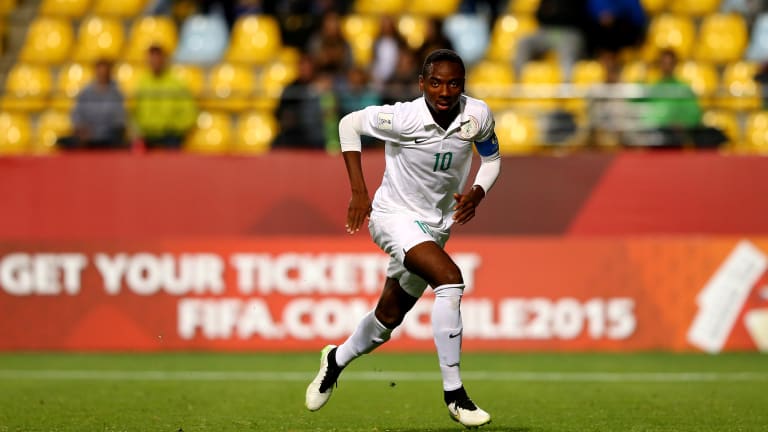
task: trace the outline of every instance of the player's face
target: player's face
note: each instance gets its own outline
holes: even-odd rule
[[[420,90],[424,93],[427,104],[436,112],[446,112],[452,110],[458,102],[460,97],[464,90],[464,84],[465,78],[461,67],[457,63],[446,61],[443,61],[434,63],[426,76],[420,76],[419,83]]]

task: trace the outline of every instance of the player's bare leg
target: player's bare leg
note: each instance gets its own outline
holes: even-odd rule
[[[406,254],[404,262],[406,268],[424,279],[433,287],[435,298],[432,314],[433,333],[443,379],[444,399],[452,419],[468,427],[477,427],[488,423],[492,420],[489,414],[474,404],[465,391],[460,375],[460,364],[461,342],[463,329],[460,310],[460,305],[464,284],[460,270],[450,257],[436,242],[424,242],[413,247]]]
[[[341,373],[346,365],[356,358],[372,351],[379,346],[389,340],[391,333],[403,320],[406,314],[413,306],[417,299],[411,296],[404,291],[397,280],[392,278],[387,278],[385,285],[375,310],[368,313],[359,323],[355,331],[340,346],[328,345],[321,351],[320,369],[315,378],[306,389],[305,404],[309,410],[314,411],[319,409],[326,404],[330,397]]]

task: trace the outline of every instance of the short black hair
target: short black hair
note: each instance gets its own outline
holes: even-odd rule
[[[457,64],[461,67],[462,75],[466,74],[465,64],[459,55],[455,51],[447,49],[437,49],[428,54],[424,62],[421,73],[422,77],[426,78],[433,64],[439,62],[445,61]]]

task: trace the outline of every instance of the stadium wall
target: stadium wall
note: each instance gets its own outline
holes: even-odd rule
[[[271,351],[315,349],[327,341],[339,341],[352,330],[357,318],[374,304],[388,259],[364,235],[346,236],[342,229],[349,194],[342,158],[314,153],[284,152],[256,158],[206,157],[178,154],[87,154],[0,159],[0,350],[262,350]],[[456,228],[448,249],[464,269],[469,288],[463,306],[467,350],[645,350],[768,350],[768,158],[673,152],[656,153],[583,154],[566,157],[504,158],[502,177],[471,224]],[[422,299],[387,350],[432,350],[429,316],[431,296]],[[363,160],[372,192],[383,171],[383,154],[367,152]]]

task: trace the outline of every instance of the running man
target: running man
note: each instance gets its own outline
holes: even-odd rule
[[[354,235],[369,216],[369,230],[375,243],[391,256],[385,284],[376,308],[363,318],[351,336],[339,346],[330,345],[323,348],[319,372],[306,391],[306,407],[312,411],[320,409],[329,400],[336,382],[343,369],[354,359],[373,350],[387,341],[429,284],[434,290],[435,298],[431,319],[443,382],[444,398],[451,418],[469,428],[490,423],[491,416],[472,402],[464,388],[460,374],[460,358],[462,331],[460,303],[465,285],[460,269],[443,249],[454,223],[465,224],[473,218],[477,207],[499,175],[501,163],[492,114],[484,102],[464,95],[465,67],[461,58],[453,51],[441,49],[431,52],[424,61],[418,85],[424,96],[412,101],[381,106],[373,106],[348,114],[339,123],[340,142],[352,192],[346,223],[347,232]],[[381,185],[371,203],[361,166],[361,134],[385,141],[386,167]],[[473,157],[472,143],[481,156],[481,165],[471,188],[463,193]]]

